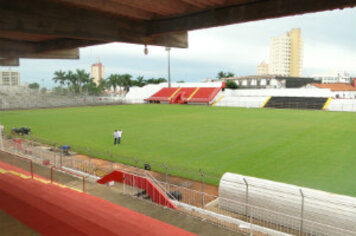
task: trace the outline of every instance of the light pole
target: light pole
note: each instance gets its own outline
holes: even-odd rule
[[[170,47],[166,47],[165,51],[166,50],[168,54],[168,86],[169,88],[171,87],[171,83],[170,68],[170,53],[171,49]]]

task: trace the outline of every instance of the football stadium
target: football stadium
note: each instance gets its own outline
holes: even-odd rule
[[[29,87],[0,84],[0,220],[0,228],[5,235],[265,235],[332,235],[356,235],[356,160],[355,153],[356,129],[356,78],[349,78],[346,83],[323,83],[314,78],[272,75],[242,76],[227,75],[202,82],[170,82],[170,73],[168,79],[133,80],[124,75],[113,75],[96,85],[86,72],[79,70],[73,72],[54,71],[53,81],[60,85],[50,92]],[[257,20],[351,7],[356,6],[356,1],[215,1],[135,1],[117,0],[104,3],[98,0],[88,1],[62,1],[34,0],[31,4],[15,1],[0,3],[4,21],[0,25],[0,66],[19,66],[19,58],[56,59],[79,59],[79,48],[111,42],[123,42],[145,45],[145,55],[148,45],[164,46],[169,53],[171,47],[186,48],[188,44],[187,31]],[[47,11],[40,17],[35,16],[40,6]],[[101,62],[93,65],[103,70]]]

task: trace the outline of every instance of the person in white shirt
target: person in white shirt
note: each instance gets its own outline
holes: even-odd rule
[[[118,139],[118,144],[122,143],[121,142],[122,134],[123,132],[124,131],[120,130],[116,133],[118,133],[118,137],[117,141]]]
[[[119,135],[117,130],[114,130],[114,134],[113,132],[114,138],[114,145],[117,145],[118,143],[118,139]]]

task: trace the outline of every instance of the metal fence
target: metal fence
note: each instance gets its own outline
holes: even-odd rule
[[[48,178],[55,182],[62,181],[57,176],[66,172],[83,180],[83,184],[78,185],[78,180],[72,185],[70,180],[61,182],[65,184],[77,189],[85,190],[85,177],[96,176],[103,176],[114,170],[120,170],[124,172],[150,179],[166,196],[170,196],[181,211],[194,216],[202,218],[214,223],[232,230],[244,231],[251,234],[255,234],[255,232],[262,232],[269,235],[281,235],[285,234],[300,235],[356,235],[356,231],[351,231],[309,220],[279,212],[278,209],[272,210],[257,206],[247,202],[236,201],[229,199],[223,199],[215,194],[210,193],[205,191],[206,181],[206,176],[202,170],[195,173],[182,169],[172,169],[163,164],[160,164],[155,171],[146,171],[140,168],[141,161],[130,158],[125,159],[123,163],[114,162],[115,158],[111,153],[106,153],[113,160],[108,164],[102,164],[91,158],[82,159],[68,156],[59,149],[59,144],[51,143],[47,142],[47,146],[37,141],[39,140],[26,140],[15,138],[3,139],[4,150],[11,153],[15,153],[25,158],[28,163],[27,170],[36,173],[35,167],[32,167],[32,163],[54,167],[47,171]],[[144,192],[133,183],[116,183],[110,188],[125,194],[148,201],[153,202]],[[176,177],[169,174],[182,170],[187,172],[200,181],[189,181],[176,183]],[[235,206],[231,209],[227,207],[221,208],[219,203],[223,201],[231,203],[227,205]],[[105,153],[97,153],[88,149],[83,151],[99,157]],[[181,193],[180,197],[172,197],[175,191]],[[212,180],[216,181],[217,176],[213,176]],[[158,168],[162,174],[156,173]],[[236,207],[241,210],[236,212]],[[134,166],[124,165],[129,164]]]
[[[85,191],[86,174],[77,173],[69,169],[65,169],[61,167],[61,163],[62,159],[60,154],[47,150],[29,143],[20,141],[20,139],[15,139],[9,140],[5,139],[3,142],[3,146],[0,150],[4,151],[11,154],[11,158],[7,158],[5,162],[18,167],[28,172],[31,178],[48,184],[49,183],[66,188],[71,188],[77,191]],[[76,180],[80,178],[80,182]]]

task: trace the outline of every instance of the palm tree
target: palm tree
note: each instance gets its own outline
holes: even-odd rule
[[[225,75],[226,77],[224,78],[228,78],[236,76],[235,75],[235,74],[231,72],[229,72],[225,73]]]
[[[146,83],[146,81],[145,81],[143,76],[139,76],[136,78],[137,79],[133,81],[135,85],[139,87],[143,87]]]
[[[87,87],[91,80],[89,73],[86,73],[85,70],[81,70],[77,69],[76,72],[76,83],[80,94],[82,91],[83,87]]]
[[[122,86],[123,86],[125,91],[127,92],[129,91],[129,87],[132,85],[132,81],[131,80],[132,76],[129,74],[124,74],[120,76],[122,81]]]
[[[230,72],[226,72],[226,73],[222,71],[218,72],[218,73],[216,77],[219,79],[233,77],[235,76],[234,73]]]
[[[77,80],[77,75],[70,70],[66,73],[66,81],[68,89],[72,91],[72,92],[76,92],[77,90],[77,84],[78,78]]]
[[[56,83],[59,82],[59,83],[61,87],[65,84],[66,80],[66,73],[64,71],[60,70],[59,71],[55,71],[54,74],[56,76],[51,79]]]
[[[218,79],[225,78],[225,73],[223,71],[219,71],[221,72],[218,72],[217,77]]]
[[[116,89],[119,84],[119,75],[115,74],[111,74],[107,79],[107,85],[110,87],[108,88],[113,87],[114,91],[114,93],[116,93]]]

